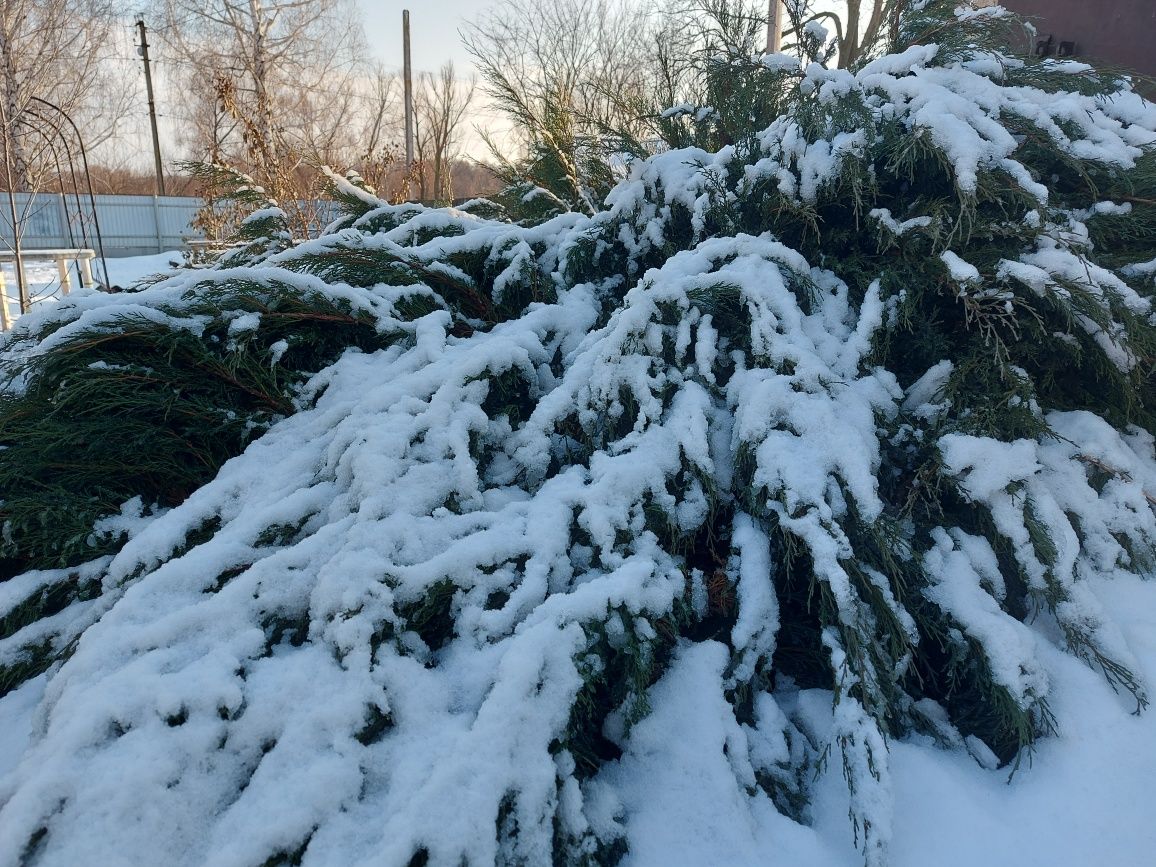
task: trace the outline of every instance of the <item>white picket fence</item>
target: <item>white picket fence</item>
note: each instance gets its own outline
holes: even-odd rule
[[[203,201],[194,197],[121,195],[97,195],[95,199],[97,217],[105,253],[109,257],[136,256],[183,248],[187,241],[202,237],[189,224]],[[18,219],[23,225],[21,244],[25,249],[96,247],[91,205],[87,196],[81,196],[78,202],[72,194],[48,193],[16,193],[15,198]],[[13,243],[7,193],[0,192],[0,247],[11,251]],[[82,221],[88,234],[87,241],[83,240]]]

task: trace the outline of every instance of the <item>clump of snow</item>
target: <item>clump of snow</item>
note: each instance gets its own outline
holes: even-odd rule
[[[940,257],[947,267],[952,279],[960,284],[977,283],[982,280],[980,273],[975,266],[965,261],[952,251],[948,250],[942,253]]]
[[[886,208],[876,208],[868,212],[869,216],[876,219],[895,236],[901,236],[914,229],[931,226],[933,221],[930,216],[923,215],[900,221],[893,217],[890,210]]]
[[[820,44],[824,44],[829,37],[829,32],[819,20],[813,20],[806,23],[803,28],[806,35]]]
[[[784,73],[797,73],[801,68],[799,59],[791,55],[780,53],[765,54],[761,59],[762,65],[773,72]]]

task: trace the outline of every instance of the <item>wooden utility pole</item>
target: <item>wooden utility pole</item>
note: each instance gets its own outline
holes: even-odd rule
[[[781,6],[781,0],[768,0],[768,20],[766,53],[777,53],[781,51],[783,24],[783,10]]]
[[[403,10],[402,16],[403,26],[403,61],[405,133],[406,155],[406,164],[407,172],[411,169],[414,159],[413,121],[412,78],[410,38],[410,19],[408,10]]]
[[[143,60],[146,89],[154,155],[157,191],[160,196],[166,195],[159,139],[151,72],[151,66],[149,57],[145,23],[142,18],[137,20],[136,25],[139,29],[140,41],[138,51]]]

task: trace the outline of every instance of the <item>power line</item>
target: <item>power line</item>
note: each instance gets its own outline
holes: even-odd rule
[[[353,99],[376,107],[381,105],[388,104],[388,102],[370,94],[362,93],[355,90],[339,90],[314,86],[302,87],[301,91],[308,95],[317,95]],[[152,64],[163,66],[179,66],[186,67],[193,71],[203,71],[203,67],[191,61],[181,60],[161,60],[153,59]],[[243,92],[251,91],[251,88],[237,88]],[[242,71],[232,67],[230,71]]]

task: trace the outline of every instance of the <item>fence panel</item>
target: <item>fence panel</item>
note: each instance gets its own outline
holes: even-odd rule
[[[96,213],[106,254],[111,257],[147,254],[182,248],[187,240],[202,237],[189,224],[203,201],[197,197],[109,195],[96,196]],[[58,193],[16,193],[15,200],[18,220],[23,224],[22,245],[29,250],[66,247],[96,247],[91,205],[87,196],[62,195]],[[13,247],[12,229],[6,193],[0,193],[0,244],[5,250]]]
[[[203,234],[191,227],[191,222],[204,201],[196,197],[117,195],[100,195],[95,197],[96,211],[105,252],[108,257],[134,256],[183,249],[188,241],[203,239]],[[63,195],[59,193],[16,193],[15,198],[18,221],[23,225],[22,246],[28,250],[41,249],[87,247],[97,249],[91,207],[88,196]],[[309,201],[301,206],[314,216],[307,230],[313,237],[341,213],[340,206],[331,200]],[[7,193],[0,191],[0,249],[11,250],[13,245]]]

